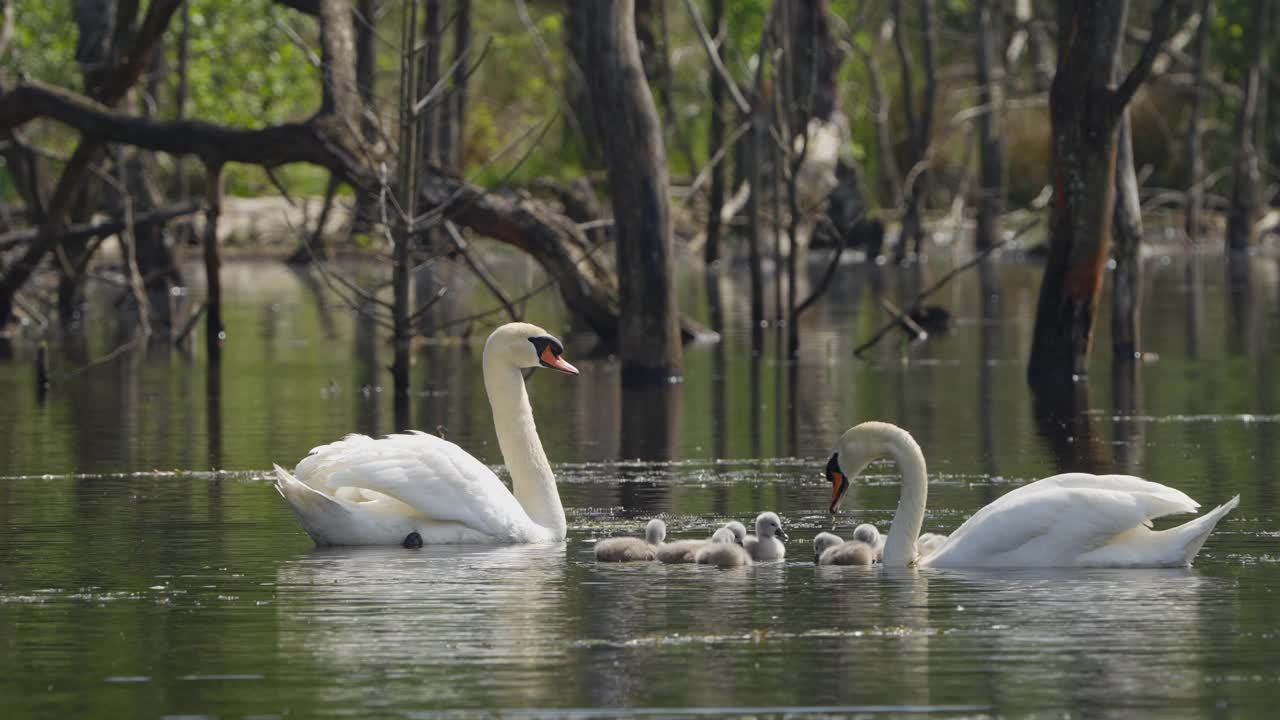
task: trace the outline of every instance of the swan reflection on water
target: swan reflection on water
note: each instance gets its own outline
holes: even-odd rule
[[[427,546],[417,551],[394,548],[318,548],[282,564],[277,571],[279,640],[281,656],[307,658],[342,681],[357,685],[370,677],[413,677],[412,685],[401,689],[417,702],[451,698],[457,674],[466,672],[469,693],[500,689],[505,705],[546,702],[544,687],[526,682],[526,673],[563,663],[564,645],[556,641],[573,610],[566,601],[565,544],[503,546]],[[350,699],[349,689],[334,689],[334,698]],[[476,671],[501,665],[503,672]]]

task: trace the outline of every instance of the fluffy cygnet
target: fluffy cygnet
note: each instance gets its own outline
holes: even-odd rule
[[[919,558],[923,558],[931,554],[941,547],[949,539],[947,535],[931,533],[923,533],[918,538],[916,544],[917,554]]]
[[[644,539],[629,537],[608,538],[595,543],[594,548],[597,561],[615,562],[653,561],[665,537],[666,531],[665,523],[659,519],[653,519],[647,525]]]
[[[854,528],[853,540],[863,542],[870,546],[874,551],[876,563],[881,560],[885,543],[885,536],[879,532],[875,526],[869,523],[863,523]]]
[[[764,512],[758,516],[755,523],[756,535],[747,535],[744,541],[744,547],[754,561],[767,561],[780,560],[785,557],[785,547],[783,543],[787,538],[780,519],[776,513],[770,512]]]
[[[733,526],[736,525],[743,530],[745,536],[745,529],[742,524],[736,522],[731,522],[720,528],[712,535],[711,539],[691,540],[681,540],[661,545],[657,550],[656,557],[661,563],[672,564],[692,563],[696,562],[696,553],[710,542],[714,541],[717,537],[725,539],[729,542],[736,543],[737,533]]]
[[[747,551],[737,543],[735,534],[733,529],[727,526],[721,528],[714,533],[710,541],[695,551],[695,563],[713,565],[722,568],[739,567],[753,564],[751,558]]]
[[[734,542],[739,546],[743,545],[747,535],[747,531],[745,525],[738,521],[730,521],[723,526],[732,531],[734,538]]]
[[[824,532],[815,537],[814,541],[815,555],[815,564],[824,565],[872,565],[876,560],[876,552],[874,546],[862,540],[858,539],[847,541],[833,534]]]

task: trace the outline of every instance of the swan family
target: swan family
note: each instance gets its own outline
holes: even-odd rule
[[[500,326],[487,339],[480,362],[502,457],[510,477],[510,491],[493,471],[455,443],[416,431],[376,439],[356,434],[313,449],[291,472],[275,465],[275,486],[316,545],[532,544],[564,542],[568,526],[551,467],[538,436],[522,371],[540,367],[575,376],[579,371],[563,357],[563,343],[538,326],[517,322]],[[882,422],[863,422],[846,431],[827,460],[824,474],[832,489],[827,510],[836,515],[853,480],[875,459],[893,459],[901,476],[900,501],[886,536],[869,523],[856,526],[849,540],[828,532],[814,538],[814,564],[958,568],[1173,567],[1190,565],[1219,521],[1239,504],[1239,496],[1181,525],[1155,531],[1153,521],[1166,515],[1196,512],[1200,505],[1177,489],[1129,475],[1059,474],[1020,486],[982,508],[949,534],[922,533],[929,485],[924,454],[907,430]],[[601,562],[652,561],[734,567],[785,560],[788,536],[778,513],[764,511],[755,518],[753,535],[739,522],[729,522],[709,538],[666,542],[666,524],[658,518],[648,522],[644,538],[608,538],[595,544],[594,555]]]

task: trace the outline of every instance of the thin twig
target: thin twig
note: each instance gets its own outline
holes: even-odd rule
[[[174,346],[181,346],[185,339],[196,326],[198,322],[208,308],[208,302],[201,302],[200,304],[184,324],[173,340]]]
[[[472,257],[468,250],[468,244],[456,227],[452,222],[445,222],[444,226],[457,251],[465,263],[487,288],[501,303],[512,321],[519,321],[520,318],[513,305],[502,290],[500,286],[478,259]]]
[[[723,64],[719,51],[703,22],[693,0],[685,0],[685,4],[696,30],[715,72],[719,74],[739,111],[745,115],[750,115],[752,111],[751,106],[742,94],[732,77]]]

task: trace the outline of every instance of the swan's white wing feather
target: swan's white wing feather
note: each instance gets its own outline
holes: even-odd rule
[[[1181,491],[1165,485],[1129,475],[1098,475],[1076,472],[1055,475],[1030,483],[1010,492],[1028,494],[1051,488],[1078,488],[1108,490],[1148,494],[1164,498],[1167,502],[1181,505],[1186,509],[1181,512],[1195,512],[1201,505]]]
[[[457,445],[435,436],[417,432],[374,439],[359,435],[351,435],[338,442],[316,448],[298,464],[295,474],[300,481],[317,490],[331,494],[344,487],[359,488],[387,495],[411,507],[418,513],[431,520],[456,522],[497,539],[513,538],[533,523],[511,493],[491,470]]]
[[[1167,489],[1154,483],[1128,484],[1129,489],[1103,489],[1099,478],[1091,480],[1083,476],[1063,481],[1057,476],[1011,492],[980,510],[952,534],[942,546],[924,560],[924,564],[939,567],[1024,566],[1062,566],[1074,564],[1074,559],[1109,542],[1119,534],[1150,526],[1152,519],[1168,514],[1194,511],[1182,493],[1148,492],[1146,485]]]

